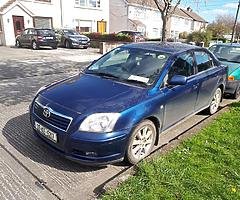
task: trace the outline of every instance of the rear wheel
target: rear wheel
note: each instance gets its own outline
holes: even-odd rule
[[[222,90],[219,88],[217,88],[217,90],[215,92],[210,105],[207,110],[210,115],[211,113],[211,115],[217,112],[220,105],[220,104],[222,97]]]
[[[20,48],[21,46],[21,44],[19,40],[16,40],[16,45],[15,43],[16,47]]]
[[[37,50],[39,48],[35,40],[34,42],[33,40],[32,44],[32,48],[33,50]]]
[[[57,49],[57,44],[56,46],[52,46],[52,49]]]
[[[126,159],[129,163],[134,164],[138,163],[141,160],[150,154],[153,148],[155,142],[156,136],[156,128],[153,122],[149,120],[145,120],[142,122],[134,129],[130,138],[129,144],[127,148],[126,157]]]

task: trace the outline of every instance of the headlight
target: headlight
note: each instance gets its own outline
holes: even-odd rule
[[[47,88],[47,86],[43,86],[36,92],[36,96],[38,94],[43,90]]]
[[[104,133],[113,131],[113,129],[117,121],[120,116],[120,113],[97,113],[89,116],[84,120],[80,126],[79,130],[81,131],[90,132],[104,132]]]

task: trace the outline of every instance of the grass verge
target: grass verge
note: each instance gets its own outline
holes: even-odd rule
[[[228,112],[224,113],[216,119],[210,125],[203,129],[200,133],[185,141],[173,151],[165,155],[148,162],[145,161],[140,163],[136,174],[115,190],[108,193],[103,196],[103,200],[114,199],[147,199],[155,200],[166,199],[188,199],[201,200],[213,199],[240,200],[240,103],[234,103]]]

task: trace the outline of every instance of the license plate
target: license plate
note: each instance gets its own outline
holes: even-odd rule
[[[47,39],[53,39],[53,37],[44,37]]]
[[[39,133],[40,133],[47,138],[55,143],[57,143],[57,134],[51,131],[43,126],[37,122],[35,122],[35,127],[37,131],[38,129]]]

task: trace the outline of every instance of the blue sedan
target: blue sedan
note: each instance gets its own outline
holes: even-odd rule
[[[137,44],[129,44],[119,47],[104,55],[98,60],[93,62],[89,67],[75,76],[41,88],[34,99],[30,107],[31,122],[35,135],[43,141],[52,149],[65,157],[83,164],[94,165],[100,165],[120,161],[125,158],[130,164],[135,164],[150,154],[154,146],[159,144],[159,134],[187,117],[205,109],[211,114],[217,113],[225,87],[227,72],[227,68],[221,65],[209,51],[203,48],[181,44],[167,43],[139,43]]]

